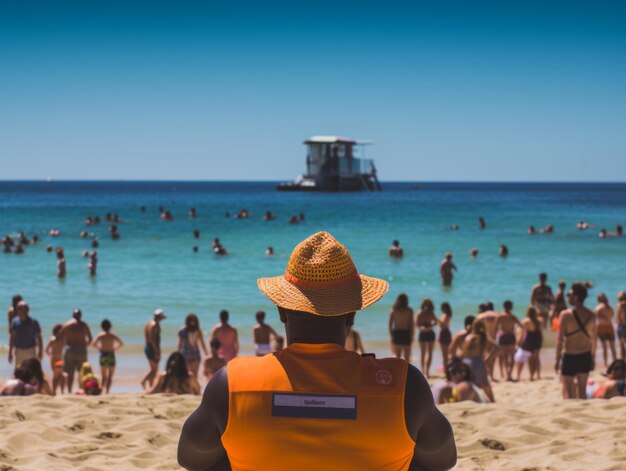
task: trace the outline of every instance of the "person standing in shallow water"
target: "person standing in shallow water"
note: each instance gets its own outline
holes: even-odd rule
[[[403,358],[410,363],[411,359],[411,348],[415,333],[415,328],[413,320],[413,311],[409,305],[408,296],[402,292],[397,298],[390,312],[389,321],[389,331],[391,338],[391,346],[392,354],[397,358]]]
[[[66,262],[63,249],[64,248],[58,247],[55,251],[57,258],[57,277],[60,278],[65,278],[66,274]]]
[[[440,266],[440,275],[442,279],[443,286],[448,287],[452,286],[453,275],[453,271],[457,271],[456,265],[452,262],[453,254],[450,252],[446,252],[443,260]]]

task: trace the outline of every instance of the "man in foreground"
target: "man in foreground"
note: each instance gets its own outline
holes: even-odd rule
[[[320,231],[295,247],[284,276],[258,279],[259,289],[277,305],[281,320],[285,325],[288,347],[272,356],[236,358],[218,372],[207,385],[201,405],[187,420],[182,430],[178,451],[179,464],[190,470],[253,470],[296,469],[300,471],[323,469],[335,470],[387,470],[450,469],[456,462],[456,451],[451,425],[436,408],[427,382],[418,370],[401,359],[376,359],[348,352],[343,348],[356,312],[378,301],[388,290],[386,281],[359,275],[346,248],[327,233]]]

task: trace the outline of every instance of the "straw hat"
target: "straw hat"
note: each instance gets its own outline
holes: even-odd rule
[[[291,255],[284,275],[275,277],[258,279],[258,287],[272,302],[286,309],[306,312],[322,316],[337,316],[363,309],[379,300],[388,291],[388,283],[383,280],[359,274],[347,249],[326,232],[319,232],[306,239],[296,246]]]

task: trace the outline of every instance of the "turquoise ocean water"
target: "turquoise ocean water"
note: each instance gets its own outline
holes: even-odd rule
[[[0,182],[0,236],[25,231],[30,238],[37,233],[43,241],[37,246],[28,246],[24,255],[0,254],[0,302],[7,308],[14,293],[21,293],[30,304],[32,315],[41,322],[46,340],[54,324],[70,318],[73,307],[80,307],[95,333],[102,319],[108,317],[129,346],[120,352],[120,374],[138,375],[146,368],[142,356],[142,327],[156,307],[164,308],[169,318],[163,322],[163,339],[166,353],[176,346],[176,333],[189,311],[198,314],[203,330],[210,330],[222,308],[230,311],[232,323],[239,328],[244,353],[252,351],[251,332],[256,310],[267,310],[269,322],[282,330],[274,307],[257,289],[256,278],[282,274],[291,250],[299,241],[319,230],[327,230],[348,247],[360,272],[390,281],[390,292],[382,301],[358,315],[356,324],[369,350],[386,353],[388,311],[398,293],[407,293],[414,309],[424,296],[432,298],[437,305],[448,300],[454,309],[454,329],[459,328],[465,315],[475,312],[478,304],[489,299],[499,307],[506,298],[515,302],[515,312],[521,316],[538,273],[545,270],[553,287],[559,279],[593,281],[590,305],[599,291],[605,291],[614,304],[617,291],[626,289],[626,238],[599,239],[597,233],[602,226],[613,232],[616,224],[626,225],[626,184],[423,183],[417,188],[411,183],[387,183],[382,193],[344,194],[278,193],[271,182]],[[89,278],[82,252],[90,249],[90,241],[77,236],[82,230],[97,234],[100,243],[98,277]],[[453,251],[458,271],[451,289],[442,289],[437,269],[445,251]],[[65,248],[68,276],[63,282],[56,278],[56,256],[45,251],[46,244]],[[10,375],[12,367],[6,362],[7,320],[0,323],[0,378]],[[112,241],[103,215],[108,212],[121,215],[120,240]],[[406,257],[392,261],[386,252],[393,239],[399,239]],[[555,226],[555,234],[530,236],[525,231],[532,223],[537,229],[551,223]],[[227,257],[215,257],[210,248],[213,237],[218,237],[230,253]],[[173,212],[174,221],[165,222],[159,219],[159,205]],[[248,219],[226,218],[244,207],[252,213]],[[86,227],[84,220],[87,215],[100,215],[100,225]],[[580,232],[575,224],[583,219],[599,228]],[[304,223],[288,225],[290,215],[305,213]],[[505,259],[498,257],[498,245],[507,244],[510,255]],[[261,219],[267,209],[277,214],[276,221],[266,222]],[[62,235],[54,239],[46,234],[50,228],[61,229]],[[471,260],[468,253],[473,246],[481,250],[477,260]],[[274,246],[276,257],[268,257],[263,253],[268,245]],[[479,230],[477,217],[484,216],[488,228]],[[197,209],[197,219],[189,219],[187,213],[192,206]],[[459,231],[445,230],[453,223],[461,226]],[[195,241],[192,230],[199,229],[202,237]],[[198,244],[199,253],[191,251]]]

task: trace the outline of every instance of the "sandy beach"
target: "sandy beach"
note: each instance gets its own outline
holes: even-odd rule
[[[0,470],[68,470],[141,469],[170,470],[177,469],[176,450],[180,429],[186,417],[198,404],[200,397],[163,395],[123,394],[97,397],[64,396],[60,397],[31,396],[0,399]],[[626,400],[622,398],[586,401],[562,401],[559,386],[553,374],[540,381],[515,383],[496,383],[494,387],[498,403],[491,404],[462,403],[442,406],[442,410],[453,425],[459,456],[457,470],[623,470],[626,459],[626,440],[622,418],[626,412]]]

